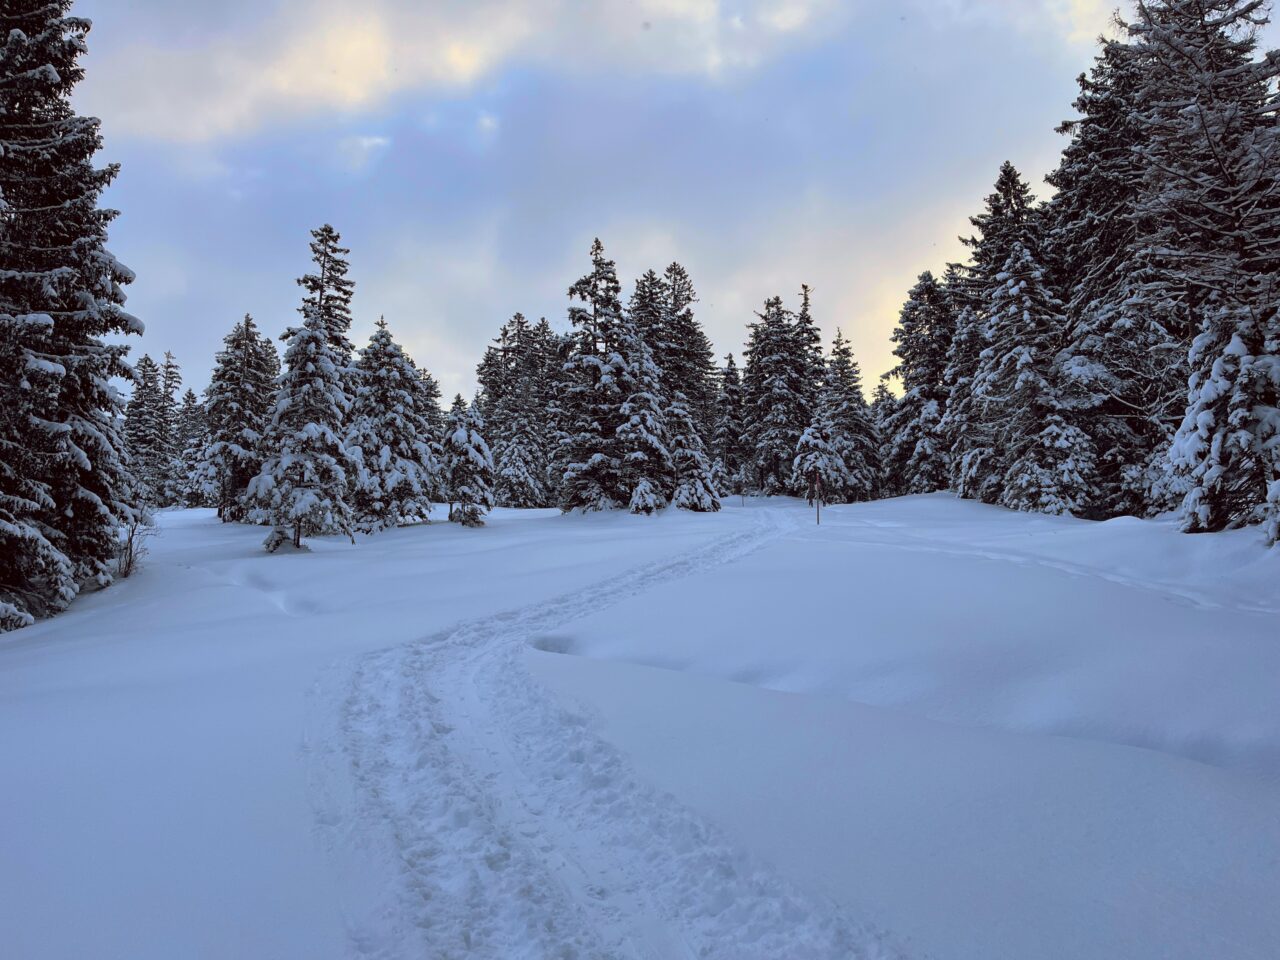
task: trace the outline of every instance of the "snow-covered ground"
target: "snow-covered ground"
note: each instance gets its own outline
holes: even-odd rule
[[[1280,955],[1280,551],[1263,551],[1254,532],[1185,538],[1165,524],[1124,519],[1101,524],[1016,514],[936,495],[826,510],[819,528],[801,503],[753,500],[715,515],[562,517],[550,511],[498,511],[482,531],[435,523],[350,544],[315,540],[311,554],[264,556],[259,529],[222,526],[206,511],[166,513],[146,569],[129,581],[79,601],[66,615],[0,640],[0,955],[28,958],[594,957],[1258,958]]]

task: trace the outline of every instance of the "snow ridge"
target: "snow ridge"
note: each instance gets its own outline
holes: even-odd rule
[[[415,642],[365,656],[348,676],[337,719],[341,739],[315,738],[317,743],[345,743],[346,758],[329,753],[312,766],[318,823],[332,845],[367,845],[370,822],[381,825],[400,860],[403,885],[378,908],[376,921],[350,924],[354,955],[364,957],[627,958],[879,958],[897,955],[881,935],[845,917],[835,905],[803,895],[765,866],[737,852],[696,814],[637,780],[623,756],[594,733],[586,715],[557,702],[526,670],[522,652],[531,641],[575,619],[662,583],[747,554],[781,534],[795,521],[783,511],[761,509],[757,528],[728,536],[686,556],[656,563],[544,603],[469,622]],[[334,710],[324,682],[317,689],[313,709]],[[335,779],[350,776],[350,797],[336,801]]]

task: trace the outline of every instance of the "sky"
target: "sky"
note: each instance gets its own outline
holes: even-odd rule
[[[190,385],[202,389],[223,335],[248,311],[274,336],[296,321],[311,228],[332,222],[350,249],[355,342],[363,343],[381,314],[410,353],[439,379],[447,395],[474,390],[474,366],[501,324],[517,311],[566,328],[567,287],[588,269],[591,238],[600,236],[626,287],[644,270],[683,262],[700,296],[697,311],[719,353],[739,353],[754,310],[775,293],[796,304],[802,282],[813,287],[814,314],[828,340],[839,327],[852,342],[869,390],[892,362],[890,335],[901,303],[919,273],[963,256],[957,238],[990,189],[1001,161],[1011,160],[1040,191],[1062,145],[1054,126],[1071,115],[1076,76],[1087,67],[1114,5],[1104,0],[382,0],[78,0],[74,11],[95,21],[76,107],[103,120],[104,159],[122,164],[104,202],[122,211],[110,234],[112,252],[137,273],[127,304],[148,328],[133,354],[174,352]]]

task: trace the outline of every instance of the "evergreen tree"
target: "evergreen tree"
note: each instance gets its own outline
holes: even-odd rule
[[[1140,240],[1156,252],[1161,270],[1132,297],[1134,308],[1172,309],[1192,338],[1187,408],[1172,445],[1170,460],[1186,493],[1181,507],[1184,529],[1197,532],[1262,521],[1272,542],[1280,537],[1280,323],[1280,136],[1279,53],[1256,59],[1258,26],[1265,21],[1266,6],[1257,0],[1149,0],[1141,5],[1129,32],[1145,67],[1141,89],[1145,190],[1138,206]]]
[[[127,347],[103,338],[142,332],[142,323],[123,310],[125,286],[134,276],[106,250],[106,231],[117,212],[97,206],[102,192],[118,173],[115,165],[95,167],[92,160],[101,143],[98,120],[75,115],[70,94],[84,73],[77,59],[85,52],[89,21],[68,15],[71,0],[6,7],[0,49],[0,70],[5,92],[0,118],[0,196],[4,208],[0,234],[4,265],[0,278],[0,337],[6,345],[4,436],[0,436],[0,507],[6,513],[3,537],[13,553],[5,559],[0,598],[7,627],[62,608],[84,580],[110,583],[120,527],[132,517],[136,496],[117,424],[123,406],[111,379],[128,379]],[[32,572],[25,587],[13,571]]]
[[[343,385],[343,373],[330,341],[331,319],[322,300],[307,297],[300,311],[305,319],[302,325],[286,331],[285,369],[280,378],[276,403],[263,445],[266,456],[259,474],[251,481],[247,492],[260,516],[274,528],[264,544],[270,553],[289,541],[296,550],[305,536],[331,532],[352,535],[352,513],[348,498],[351,477],[360,470],[345,446],[345,424],[352,405]]]
[[[720,387],[717,397],[715,426],[713,440],[713,470],[715,474],[715,488],[721,496],[744,494],[749,477],[751,452],[746,442],[744,391],[733,355],[728,353],[720,379]]]
[[[833,451],[840,459],[843,467],[843,484],[827,488],[829,502],[859,502],[872,499],[876,496],[882,469],[878,438],[871,412],[862,390],[860,369],[849,344],[837,330],[826,369],[824,393],[822,397],[828,440]]]
[[[665,393],[673,403],[680,395],[690,414],[697,441],[706,449],[714,429],[716,389],[714,355],[711,344],[691,307],[698,300],[686,269],[675,261],[667,267],[662,277],[661,332],[655,352],[655,359],[662,373]]]
[[[812,420],[812,410],[806,397],[812,393],[813,364],[806,345],[808,335],[799,337],[780,298],[774,297],[765,302],[764,308],[750,329],[744,385],[748,441],[752,448],[753,485],[765,495],[799,492],[805,478],[793,476],[792,467],[800,437]]]
[[[182,501],[182,485],[181,462],[183,449],[179,436],[179,401],[178,392],[182,383],[180,368],[171,352],[166,351],[160,373],[160,389],[158,419],[160,435],[160,459],[162,463],[162,474],[156,487],[159,506],[174,506]]]
[[[798,441],[792,471],[803,483],[806,497],[809,503],[827,504],[852,482],[842,458],[832,444],[833,423],[831,417],[832,405],[828,390],[820,392],[815,420],[805,429]]]
[[[528,324],[520,313],[512,319],[510,383],[501,401],[494,405],[495,415],[501,419],[501,438],[496,456],[497,488],[500,502],[516,507],[542,507],[550,502],[546,481],[547,447],[542,435],[547,417],[546,361],[546,354],[538,329]],[[499,428],[494,426],[491,416],[487,424],[489,436],[497,436]],[[544,333],[551,332],[543,320]]]
[[[825,362],[822,349],[822,337],[812,316],[811,305],[812,289],[807,285],[802,285],[800,310],[792,317],[794,362],[797,366],[798,391],[803,398],[805,412],[811,416],[801,416],[798,425],[803,429],[810,420],[819,403],[825,371]]]
[[[545,505],[563,503],[562,485],[567,466],[568,445],[566,441],[569,435],[567,412],[561,400],[575,371],[571,361],[574,351],[574,339],[571,334],[556,334],[543,317],[533,328],[532,405],[539,419],[536,427],[542,478],[546,493]]]
[[[984,212],[969,219],[978,233],[962,240],[973,252],[969,267],[949,269],[944,287],[956,313],[955,335],[948,351],[944,380],[948,389],[940,430],[947,444],[952,488],[962,496],[993,501],[998,494],[999,475],[993,464],[996,452],[994,434],[996,429],[973,388],[979,370],[980,358],[992,340],[988,320],[994,292],[1002,285],[999,276],[1017,244],[1025,245],[1033,254],[1038,249],[1037,236],[1038,224],[1031,191],[1011,163],[1002,164],[993,193],[987,197]]]
[[[165,459],[166,443],[160,367],[145,353],[135,366],[135,389],[125,409],[124,424],[124,437],[139,495],[152,504],[158,504],[168,465]]]
[[[677,478],[670,449],[666,399],[663,394],[660,373],[648,345],[629,315],[624,314],[615,325],[616,359],[615,370],[621,395],[626,397],[619,409],[619,424],[615,432],[616,449],[621,465],[622,492],[626,494],[630,512],[650,514],[667,506],[670,491],[679,484],[684,486],[685,507],[691,509],[709,509],[698,485],[709,481],[708,469],[687,410],[682,403],[679,410],[687,444],[682,450],[685,475]]]
[[[1046,208],[1045,264],[1066,296],[1065,311],[1069,334],[1061,355],[1062,401],[1097,452],[1096,477],[1079,498],[1092,500],[1084,511],[1091,515],[1141,514],[1149,509],[1158,468],[1185,404],[1187,342],[1170,300],[1153,303],[1141,293],[1160,273],[1156,249],[1142,238],[1149,227],[1137,213],[1144,190],[1143,145],[1149,134],[1141,121],[1141,93],[1146,64],[1133,45],[1105,40],[1089,75],[1079,77],[1080,95],[1074,103],[1080,117],[1058,127],[1070,139],[1057,170],[1046,179],[1058,190]]]
[[[357,529],[370,533],[400,525],[407,521],[424,519],[430,511],[433,496],[437,494],[440,468],[431,445],[431,427],[421,408],[420,374],[391,334],[384,319],[379,319],[376,330],[356,362],[358,390],[351,412],[352,434],[362,439],[363,476],[352,502]]]
[[[52,505],[46,484],[37,479],[41,455],[46,455],[53,442],[33,416],[30,392],[53,389],[52,378],[34,361],[33,340],[21,329],[32,320],[0,314],[0,632],[25,626],[68,605],[79,589],[70,560],[50,542],[38,517]]]
[[[994,500],[1014,509],[1057,514],[1078,512],[1089,500],[1089,484],[1093,474],[1093,449],[1087,437],[1064,416],[1055,363],[1064,333],[1062,306],[1047,289],[1044,272],[1025,245],[1016,242],[991,299],[991,344],[983,354],[973,385],[974,396],[983,404],[993,436],[992,479],[984,487]]]
[[[894,477],[894,488],[904,493],[927,493],[947,488],[949,471],[947,445],[941,431],[947,396],[945,377],[947,358],[956,325],[951,302],[942,286],[929,271],[921,274],[901,311],[899,323],[892,336],[898,363],[888,374],[903,383],[903,396],[894,406],[892,418],[885,422],[886,468]]]
[[[478,370],[478,379],[481,385],[480,404],[496,465],[495,496],[500,504],[517,507],[541,507],[550,503],[547,479],[548,444],[544,435],[547,428],[550,386],[547,382],[548,345],[543,338],[554,337],[544,319],[538,326],[529,324],[522,314],[518,313],[502,327],[497,339],[487,350]]]
[[[315,272],[304,275],[296,281],[305,290],[302,311],[306,315],[314,316],[323,327],[333,358],[344,378],[344,387],[351,388],[346,380],[350,378],[354,349],[348,335],[352,320],[350,308],[355,283],[347,278],[349,264],[346,258],[350,251],[340,246],[340,235],[331,225],[327,224],[311,231],[310,247]]]
[[[459,393],[455,399],[450,415],[448,432],[443,445],[448,490],[451,503],[450,520],[472,528],[484,525],[483,514],[493,508],[493,462],[490,450],[481,433],[483,424],[477,404],[469,407]]]
[[[194,392],[189,388],[183,396],[177,417],[177,446],[181,451],[175,473],[176,485],[176,502],[187,507],[202,507],[211,505],[212,501],[206,494],[202,481],[201,466],[208,437],[208,426],[205,408]]]
[[[888,437],[893,434],[890,419],[896,411],[897,401],[883,377],[877,383],[870,406],[871,417],[880,449],[885,450]],[[881,498],[899,496],[902,492],[898,477],[893,471],[890,459],[882,456],[877,486],[877,495]]]
[[[442,437],[446,426],[446,416],[440,405],[441,391],[438,383],[429,371],[423,368],[418,368],[418,408],[429,427],[429,437]]]
[[[564,434],[558,459],[565,465],[561,487],[561,504],[564,511],[613,509],[630,503],[631,491],[625,480],[618,431],[622,423],[622,405],[630,398],[622,391],[628,379],[623,356],[618,350],[619,330],[623,314],[615,264],[605,257],[602,243],[596,238],[591,249],[592,271],[570,286],[569,297],[578,302],[568,311],[574,331],[573,351],[564,368],[556,414]]]
[[[247,516],[246,491],[250,481],[259,474],[267,454],[265,439],[273,415],[279,370],[279,358],[274,344],[259,332],[251,316],[247,314],[223,340],[224,347],[217,355],[206,397],[207,441],[203,448],[198,469],[198,485],[203,496],[217,507],[219,517],[225,522],[241,521]]]

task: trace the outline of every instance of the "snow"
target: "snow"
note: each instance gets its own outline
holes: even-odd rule
[[[1274,689],[1280,670],[1280,554],[1263,549],[1257,530],[1188,537],[1163,520],[1097,523],[1015,513],[936,495],[823,509],[821,527],[799,501],[727,501],[721,514],[587,515],[495,510],[481,530],[436,522],[357,539],[313,538],[310,553],[265,556],[261,528],[219,524],[209,511],[166,511],[142,572],[0,642],[0,822],[0,924],[9,954],[24,957],[910,957],[1271,958],[1280,954],[1280,704]]]

